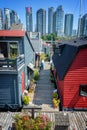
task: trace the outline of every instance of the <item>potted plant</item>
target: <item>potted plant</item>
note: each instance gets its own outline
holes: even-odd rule
[[[15,126],[15,130],[51,130],[52,123],[50,119],[49,119],[47,115],[43,114],[39,114],[38,117],[37,115],[35,119],[32,119],[31,116],[30,117],[28,113],[24,113],[26,114],[19,114],[21,115],[17,114],[13,117]]]
[[[53,101],[53,107],[56,108],[59,106],[60,100],[61,99],[53,98],[52,103]]]
[[[54,98],[58,98],[58,96],[57,92],[53,92],[52,97]]]
[[[52,95],[52,97],[53,107],[56,108],[59,106],[60,100],[58,97],[58,95],[57,91],[54,91]]]
[[[35,130],[51,130],[52,123],[48,117],[47,115],[43,114],[39,114],[35,119]]]
[[[34,130],[34,120],[27,114],[29,113],[25,114],[17,114],[13,117],[15,126],[15,130]]]

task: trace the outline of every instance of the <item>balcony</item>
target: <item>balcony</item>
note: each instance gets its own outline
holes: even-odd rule
[[[0,71],[18,71],[19,68],[23,65],[24,65],[24,55],[20,55],[20,56],[14,59],[10,59],[4,58],[0,59]]]

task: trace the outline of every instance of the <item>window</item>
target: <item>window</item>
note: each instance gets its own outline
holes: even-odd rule
[[[83,96],[87,96],[87,84],[82,84],[84,85],[80,85],[80,95]]]
[[[9,44],[10,46],[10,58],[14,58],[12,59],[17,58],[18,54],[18,47],[17,43],[13,43],[15,42]]]

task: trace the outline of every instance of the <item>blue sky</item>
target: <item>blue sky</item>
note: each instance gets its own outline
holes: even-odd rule
[[[35,27],[36,19],[36,11],[41,8],[46,9],[46,14],[48,14],[48,8],[52,6],[56,9],[60,4],[61,6],[62,4],[65,15],[67,13],[73,13],[74,15],[74,26],[73,28],[77,29],[77,26],[79,14],[80,0],[0,0],[0,8],[2,9],[7,8],[12,9],[16,11],[25,27],[25,22],[26,24],[25,19],[26,21],[25,16],[25,7],[30,6],[32,7],[33,11],[33,24]],[[86,4],[87,6],[87,0],[83,0],[83,4],[82,13],[83,14],[87,12]]]

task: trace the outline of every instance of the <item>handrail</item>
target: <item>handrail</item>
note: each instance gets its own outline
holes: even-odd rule
[[[20,56],[14,59],[7,59],[9,58],[4,59],[0,59],[0,70],[6,69],[6,70],[10,68],[11,70],[11,68],[14,69],[18,70],[18,68],[22,66],[24,63],[24,55],[20,55]]]

